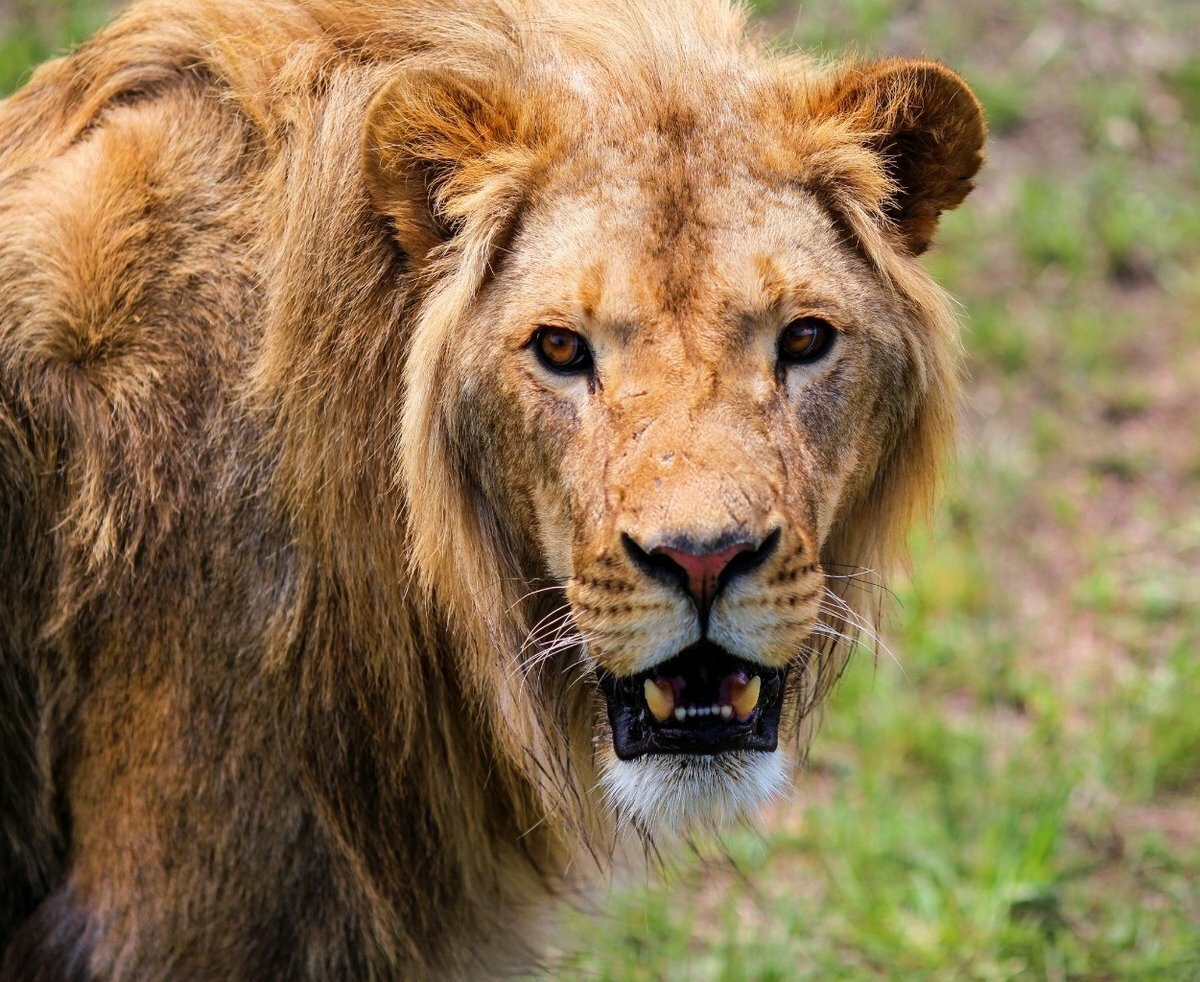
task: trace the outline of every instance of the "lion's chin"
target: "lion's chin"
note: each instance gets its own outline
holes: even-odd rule
[[[791,771],[789,756],[782,747],[772,752],[737,751],[706,755],[649,755],[626,761],[613,756],[605,767],[599,784],[607,803],[621,822],[630,822],[644,832],[667,831],[686,832],[700,828],[718,829],[752,813],[784,792]]]

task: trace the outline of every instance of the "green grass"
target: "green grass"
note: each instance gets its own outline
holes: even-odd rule
[[[763,0],[755,5],[774,27],[808,47],[930,54],[959,67],[978,89],[992,119],[992,162],[965,208],[947,217],[929,266],[965,304],[971,399],[959,461],[934,527],[914,538],[913,575],[899,585],[886,637],[902,666],[860,651],[834,695],[793,801],[772,811],[760,832],[736,831],[702,859],[682,860],[666,884],[614,888],[601,916],[579,914],[556,970],[564,976],[603,979],[1200,979],[1200,397],[1200,23],[1186,4],[1155,0],[1139,6],[1084,0],[808,4],[800,15],[787,0]],[[98,8],[82,3],[19,5],[0,33],[0,85],[10,89],[39,60],[94,26]]]
[[[61,54],[73,44],[84,39],[105,23],[114,4],[96,2],[92,0],[14,0],[10,3],[0,5],[0,93],[9,92],[25,81],[34,67],[46,59]]]

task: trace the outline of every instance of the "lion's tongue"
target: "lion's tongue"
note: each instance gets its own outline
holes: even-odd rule
[[[748,679],[745,672],[739,670],[726,676],[720,683],[717,700],[714,704],[687,705],[682,697],[686,684],[685,679],[681,677],[646,679],[643,686],[645,700],[652,714],[658,722],[662,723],[674,716],[678,722],[690,717],[719,715],[727,721],[735,716],[741,722],[748,720],[758,704],[761,690],[761,679],[758,675]]]

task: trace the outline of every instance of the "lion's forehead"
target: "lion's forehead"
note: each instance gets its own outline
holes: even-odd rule
[[[657,328],[666,321],[680,321],[706,336],[724,328],[724,342],[736,342],[746,317],[817,302],[850,318],[854,304],[878,293],[878,284],[840,232],[836,221],[805,188],[765,183],[753,178],[690,174],[673,186],[668,176],[656,183],[651,173],[606,172],[598,161],[589,182],[577,185],[571,178],[548,190],[526,221],[515,250],[522,295],[562,303],[571,315],[607,322],[631,341],[641,328]]]

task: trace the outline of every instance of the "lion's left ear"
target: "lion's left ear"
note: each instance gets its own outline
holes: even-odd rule
[[[884,158],[886,172],[894,186],[885,209],[908,252],[917,256],[930,246],[941,212],[957,207],[974,187],[972,179],[982,164],[986,129],[982,107],[964,80],[950,69],[934,61],[894,59],[861,66],[846,73],[836,85],[826,106],[836,117],[849,118],[852,128],[864,135],[869,146]]]
[[[472,223],[491,233],[513,218],[541,156],[535,148],[545,140],[519,102],[497,86],[485,84],[448,70],[410,69],[388,83],[368,108],[363,144],[363,174],[373,205],[392,220],[398,242],[414,262],[421,263],[432,248],[450,239]]]

